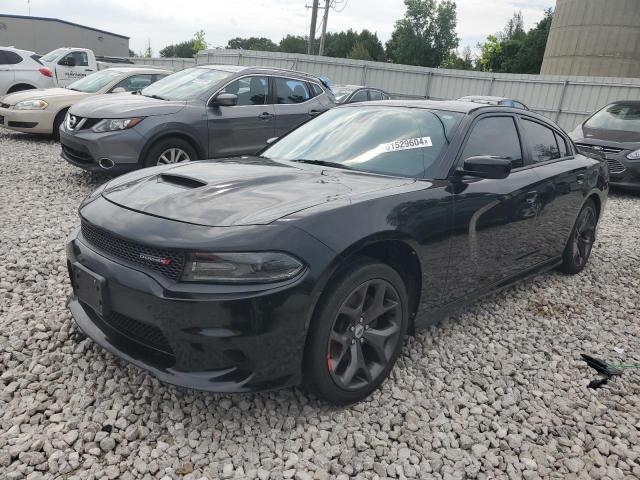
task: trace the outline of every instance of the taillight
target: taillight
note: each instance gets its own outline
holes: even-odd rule
[[[53,77],[53,73],[50,69],[46,67],[43,67],[38,70],[42,75],[52,78]]]

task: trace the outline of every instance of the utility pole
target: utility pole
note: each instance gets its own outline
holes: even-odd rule
[[[308,54],[312,55],[314,51],[315,35],[316,30],[317,18],[319,0],[313,0],[312,13],[310,29],[309,41],[308,46]]]
[[[327,27],[328,17],[331,1],[332,0],[325,0],[324,14],[323,19],[322,33],[320,43],[319,50],[319,54],[321,57],[324,53],[325,42]]]

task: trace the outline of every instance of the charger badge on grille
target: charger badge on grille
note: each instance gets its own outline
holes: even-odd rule
[[[147,254],[143,253],[140,253],[139,256],[140,259],[146,261],[166,266],[170,265],[172,261],[171,259]]]

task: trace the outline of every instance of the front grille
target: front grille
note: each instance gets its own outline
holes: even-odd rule
[[[185,256],[183,252],[175,250],[151,247],[127,240],[114,235],[107,231],[92,225],[83,220],[81,226],[82,235],[89,243],[98,249],[112,256],[126,261],[158,272],[171,280],[178,280],[182,273],[185,262]]]
[[[65,120],[66,124],[66,128],[70,131],[84,130],[91,128],[102,120],[99,118],[95,118],[81,117],[76,115],[68,114]]]
[[[75,149],[72,148],[66,145],[62,144],[62,149],[65,154],[72,160],[79,163],[92,163],[93,159],[91,155],[87,152]]]
[[[618,160],[612,159],[607,159],[607,163],[608,167],[610,173],[614,174],[618,174],[623,173],[626,169],[624,165],[620,162]]]
[[[591,150],[595,150],[596,152],[616,154],[622,152],[624,148],[596,145],[592,145],[583,143],[576,143],[577,148],[583,148]]]
[[[122,334],[140,343],[161,351],[170,355],[174,354],[172,349],[162,331],[157,327],[143,323],[116,312],[112,312],[102,320],[112,328]]]

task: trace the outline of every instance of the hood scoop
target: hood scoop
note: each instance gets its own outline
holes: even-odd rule
[[[192,189],[202,187],[207,185],[207,183],[203,181],[189,177],[180,175],[172,174],[159,174],[159,180],[165,183],[183,187],[188,189]]]

